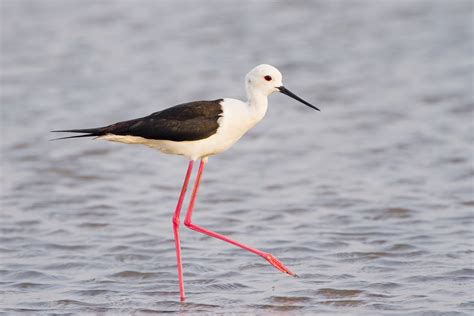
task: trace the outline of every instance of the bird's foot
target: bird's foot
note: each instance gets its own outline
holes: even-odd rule
[[[289,270],[284,264],[279,261],[276,257],[271,254],[265,254],[264,258],[271,264],[276,268],[282,272],[283,272],[295,277],[298,277],[298,275]]]

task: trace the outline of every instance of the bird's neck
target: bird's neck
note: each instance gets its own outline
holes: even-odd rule
[[[266,95],[259,93],[248,93],[248,99],[247,104],[248,102],[249,109],[257,121],[260,121],[264,116],[267,110],[268,104],[268,100],[267,95]]]

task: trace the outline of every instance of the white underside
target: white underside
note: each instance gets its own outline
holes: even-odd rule
[[[99,137],[101,139],[129,144],[142,144],[159,150],[164,153],[169,154],[182,155],[192,160],[206,157],[220,153],[228,149],[236,142],[250,129],[262,119],[265,114],[267,106],[253,107],[239,100],[231,99],[225,99],[222,103],[223,112],[222,117],[218,120],[219,126],[216,133],[207,138],[194,141],[180,141],[180,142],[165,140],[153,140],[135,136],[123,136],[110,134]]]

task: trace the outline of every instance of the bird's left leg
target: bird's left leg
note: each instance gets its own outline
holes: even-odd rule
[[[179,232],[180,220],[180,214],[183,202],[191,175],[194,163],[194,161],[190,160],[181,192],[176,208],[175,213],[172,220],[175,240],[175,244],[177,259],[178,274],[179,282],[180,296],[181,300],[185,300],[185,295],[183,273],[181,251],[180,236]]]
[[[233,240],[228,237],[218,233],[212,231],[197,225],[192,222],[192,213],[195,205],[198,189],[200,185],[201,180],[203,171],[206,163],[207,163],[207,157],[201,160],[193,191],[191,198],[189,207],[185,219],[184,224],[191,229],[215,238],[219,239],[237,246],[260,256],[267,260],[271,264],[276,268],[281,271],[288,274],[294,276],[298,276],[292,272],[284,265],[273,255],[252,247],[243,244]]]

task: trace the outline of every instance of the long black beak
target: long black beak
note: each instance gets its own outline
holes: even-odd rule
[[[320,111],[319,109],[306,101],[302,99],[284,87],[285,86],[281,86],[276,88],[282,93],[289,96],[290,97],[318,111]]]

